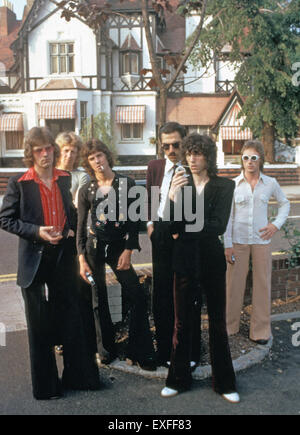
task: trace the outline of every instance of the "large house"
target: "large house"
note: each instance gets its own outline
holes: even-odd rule
[[[112,121],[120,164],[129,166],[144,165],[158,153],[155,139],[157,132],[157,92],[148,85],[151,74],[141,76],[141,70],[151,68],[139,0],[122,1],[112,0],[110,5],[120,13],[111,17],[106,24],[106,28],[96,34],[77,18],[67,22],[61,18],[61,10],[49,0],[27,0],[22,21],[18,21],[8,0],[3,0],[5,5],[0,8],[0,161],[1,168],[21,166],[23,136],[32,126],[49,126],[55,134],[64,130],[74,130],[79,134],[86,120],[105,112]],[[209,132],[216,134],[218,149],[218,163],[221,167],[228,158],[237,154],[245,140],[252,137],[252,131],[240,129],[243,122],[238,115],[244,101],[234,87],[235,70],[230,63],[216,60],[207,72],[193,70],[189,65],[186,74],[181,74],[174,86],[167,105],[167,119],[177,121],[186,126],[188,131]],[[162,18],[152,9],[151,23],[156,52],[163,66],[165,53],[180,53],[199,18],[195,16],[185,18],[167,13]]]

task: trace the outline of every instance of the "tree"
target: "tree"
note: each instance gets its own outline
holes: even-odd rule
[[[98,138],[107,145],[112,152],[116,159],[117,152],[113,135],[113,128],[112,121],[110,117],[107,113],[102,112],[97,115],[87,119],[83,123],[80,133],[83,142],[86,142],[92,138]]]
[[[159,127],[166,122],[166,118],[167,98],[181,71],[186,71],[185,66],[201,34],[206,16],[206,12],[208,0],[184,0],[178,1],[179,11],[184,16],[190,13],[195,12],[199,14],[199,23],[185,48],[184,52],[179,54],[173,55],[168,54],[165,57],[167,65],[172,68],[172,74],[170,70],[163,70],[158,67],[158,58],[154,47],[154,43],[151,31],[150,14],[150,3],[153,10],[162,18],[165,10],[174,14],[175,12],[173,5],[175,1],[165,0],[141,0],[140,3],[151,65],[151,70],[147,69],[143,69],[140,73],[145,75],[151,72],[152,76],[149,80],[148,86],[157,91],[159,104],[158,107],[159,112],[158,121]],[[54,0],[49,0],[62,9],[62,17],[69,21],[75,17],[86,24],[96,32],[104,29],[110,16],[115,15],[123,15],[119,12],[112,9],[108,2],[103,1],[65,0],[58,2]],[[120,0],[120,4],[124,1]],[[167,80],[167,76],[171,77]]]
[[[300,86],[295,86],[292,79],[294,72],[292,67],[296,60],[297,46],[299,50],[300,4],[299,0],[284,1],[266,0],[254,0],[250,2],[243,0],[212,0],[209,5],[208,12],[212,18],[224,11],[218,20],[213,20],[202,32],[200,40],[191,57],[191,61],[194,66],[205,65],[212,56],[220,58],[224,57],[223,49],[226,43],[231,45],[231,51],[226,55],[229,61],[238,63],[240,67],[237,73],[235,81],[240,92],[246,99],[240,116],[246,116],[244,127],[250,127],[256,137],[261,137],[266,153],[266,161],[274,162],[274,143],[275,137],[285,138],[287,142],[296,135],[299,129],[300,101]]]

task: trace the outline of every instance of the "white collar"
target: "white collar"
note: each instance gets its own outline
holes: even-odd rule
[[[241,181],[247,182],[247,181],[244,175],[244,171],[242,171],[240,175],[235,178],[235,180],[237,185],[240,184]],[[259,180],[257,181],[261,181],[260,180],[265,184],[267,183],[267,179],[265,175],[261,172],[260,171]]]
[[[174,164],[169,158],[165,157],[166,161],[165,170],[167,172],[171,170],[172,168],[173,170],[174,165],[181,165],[181,162],[180,161]]]

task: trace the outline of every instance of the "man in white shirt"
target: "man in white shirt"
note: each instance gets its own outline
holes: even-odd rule
[[[246,281],[249,268],[249,259],[251,254],[252,262],[253,283],[252,298],[252,308],[249,338],[259,344],[266,344],[271,336],[271,324],[270,320],[271,306],[271,283],[272,263],[271,240],[274,234],[279,230],[286,220],[289,214],[290,204],[275,178],[263,175],[264,155],[263,145],[258,140],[247,141],[242,149],[242,173],[234,179],[236,185],[231,214],[226,231],[224,235],[225,254],[228,265],[227,272],[227,306],[226,313],[228,334],[232,335],[239,331],[240,317],[243,304]],[[268,203],[271,196],[276,199],[279,207],[277,217],[270,223],[268,217]]]
[[[153,275],[153,312],[156,331],[157,351],[157,361],[158,365],[167,366],[170,359],[174,322],[173,287],[173,274],[172,259],[173,245],[174,241],[169,229],[170,223],[164,216],[164,211],[165,207],[168,203],[168,194],[172,179],[176,166],[179,162],[181,154],[180,147],[183,139],[186,133],[184,127],[175,122],[168,122],[161,129],[159,133],[159,137],[162,150],[164,154],[164,158],[150,161],[148,166],[147,175],[148,207],[148,234],[152,243]]]

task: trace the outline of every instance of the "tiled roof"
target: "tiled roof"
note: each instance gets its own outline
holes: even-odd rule
[[[231,97],[232,96],[202,95],[196,96],[186,96],[179,98],[169,98],[167,102],[167,121],[176,121],[184,125],[213,126],[217,121],[226,107]]]
[[[39,90],[48,90],[67,89],[88,89],[83,84],[76,79],[72,78],[70,79],[51,79],[40,87]]]

